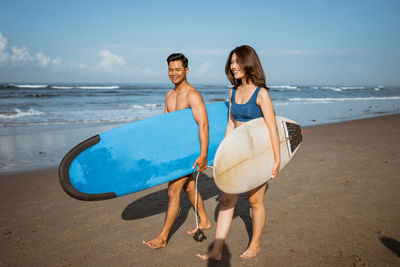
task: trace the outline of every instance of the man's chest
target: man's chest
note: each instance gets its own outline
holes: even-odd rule
[[[189,107],[189,104],[186,98],[186,94],[173,94],[175,95],[171,95],[167,100],[167,104],[168,112],[176,111],[179,110],[184,109]]]

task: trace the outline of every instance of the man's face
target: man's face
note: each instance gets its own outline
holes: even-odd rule
[[[168,74],[170,79],[172,83],[177,84],[178,84],[184,80],[185,79],[188,72],[189,68],[187,68],[185,69],[183,65],[181,60],[176,60],[178,61],[171,61],[168,66]]]

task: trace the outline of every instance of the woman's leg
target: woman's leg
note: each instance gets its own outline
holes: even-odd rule
[[[267,183],[266,183],[248,192],[248,197],[250,204],[252,208],[252,219],[253,233],[251,241],[249,246],[240,256],[243,258],[251,258],[255,257],[260,250],[260,239],[265,222],[266,215],[265,211],[264,202],[264,194],[266,189]]]
[[[212,259],[219,260],[222,258],[222,252],[225,240],[231,224],[234,212],[234,208],[236,204],[238,199],[238,195],[234,194],[230,194],[222,193],[221,202],[221,207],[218,215],[217,222],[215,237],[213,248],[206,254],[197,254],[198,257],[204,260]]]

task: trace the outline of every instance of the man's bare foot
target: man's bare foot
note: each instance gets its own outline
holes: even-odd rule
[[[252,248],[250,247],[244,251],[240,256],[242,258],[247,258],[245,259],[253,258],[257,255],[260,250],[260,247],[259,246],[255,248]]]
[[[167,244],[166,240],[161,239],[163,238],[158,237],[154,239],[149,241],[142,240],[142,243],[153,249],[157,249],[165,247]]]
[[[218,261],[222,259],[222,254],[221,252],[217,253],[217,252],[210,251],[206,254],[196,254],[197,257],[203,260],[207,260],[211,259],[212,260],[216,260]]]
[[[210,221],[206,220],[208,221],[204,223],[199,223],[199,226],[200,230],[206,230],[210,229],[212,225],[211,225]],[[196,233],[197,229],[196,225],[195,227],[190,230],[187,231],[188,236],[189,235],[192,235]]]

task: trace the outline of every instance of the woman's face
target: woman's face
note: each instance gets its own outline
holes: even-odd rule
[[[239,59],[237,55],[234,53],[231,58],[230,63],[230,70],[231,70],[233,74],[235,79],[241,79],[245,77],[245,72],[241,67],[239,63]]]

